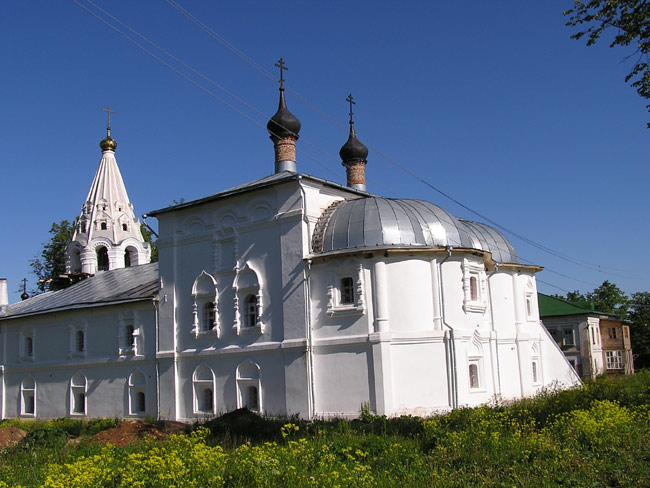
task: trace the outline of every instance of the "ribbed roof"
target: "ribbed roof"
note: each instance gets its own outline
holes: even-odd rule
[[[600,315],[611,315],[606,313],[594,310],[594,306],[592,302],[586,301],[570,301],[540,293],[538,293],[538,300],[540,317],[595,314]]]
[[[329,217],[320,220],[314,233],[317,237],[313,243],[313,251],[323,253],[354,249],[397,248],[442,248],[446,247],[476,249],[491,252],[494,260],[501,263],[519,263],[518,258],[513,247],[503,235],[487,225],[458,219],[444,209],[426,201],[372,197],[339,202],[334,209],[329,209]]]
[[[9,305],[7,315],[0,316],[0,320],[22,316],[89,306],[110,304],[112,302],[135,301],[154,297],[158,291],[158,262],[143,265],[101,272],[66,289],[50,292],[35,296],[24,301]]]

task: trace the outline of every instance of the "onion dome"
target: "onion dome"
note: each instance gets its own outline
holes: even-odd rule
[[[350,131],[348,141],[340,148],[339,154],[343,162],[343,163],[352,162],[366,162],[368,154],[368,148],[357,138],[352,121],[350,124]]]
[[[289,137],[293,138],[297,140],[299,138],[298,134],[301,128],[301,123],[287,108],[284,95],[284,88],[280,87],[280,93],[279,108],[273,117],[268,121],[267,128],[272,139],[277,140]]]
[[[107,137],[102,140],[101,140],[99,144],[102,151],[105,151],[109,150],[111,151],[115,151],[117,144],[115,140],[111,138],[110,133],[110,128],[108,128],[107,131]]]

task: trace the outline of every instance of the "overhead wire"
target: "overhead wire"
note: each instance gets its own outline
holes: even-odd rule
[[[463,208],[505,232],[537,248],[554,256],[574,264],[586,267],[595,267],[597,272],[603,272],[602,267],[585,261],[577,260],[538,243],[497,223],[497,222],[474,210],[432,184],[372,145],[368,145],[374,152],[407,174]],[[158,56],[95,13],[83,5],[77,0],[73,2],[155,59],[201,90],[260,127],[265,126],[215,94]],[[155,43],[89,0],[85,1],[131,32],[147,42],[170,58],[250,109],[267,118],[264,113],[227,89],[184,62],[179,58]],[[165,1],[235,54],[243,59],[269,79],[276,81],[273,75],[178,4],[173,0]],[[343,129],[342,124],[295,91],[287,87],[290,92],[313,110]],[[298,147],[298,151],[338,178],[340,174],[335,172],[315,157]],[[307,139],[302,139],[323,154],[335,160],[327,151]],[[592,285],[592,283],[546,268],[549,272],[584,283]],[[373,182],[379,186],[384,186]]]

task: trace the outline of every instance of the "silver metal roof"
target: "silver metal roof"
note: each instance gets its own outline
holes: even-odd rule
[[[142,265],[102,272],[62,290],[50,292],[35,296],[24,301],[9,305],[7,314],[0,316],[0,321],[21,316],[70,309],[147,299],[154,297],[158,291],[158,262]]]
[[[506,263],[519,263],[513,247],[503,235],[487,225],[458,219],[445,210],[431,203],[419,200],[391,199],[376,197],[368,197],[341,202],[324,212],[315,229],[313,246],[314,252],[323,253],[354,249],[363,250],[381,248],[442,248],[446,247],[475,249],[489,251],[497,262]]]

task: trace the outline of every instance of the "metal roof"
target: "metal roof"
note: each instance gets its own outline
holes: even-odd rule
[[[446,247],[476,249],[491,252],[494,260],[501,263],[519,263],[518,258],[513,247],[503,235],[487,225],[458,219],[444,209],[426,201],[401,199],[390,199],[372,196],[338,203],[335,208],[326,210],[327,218],[320,219],[313,234],[320,239],[313,243],[313,251],[323,253],[354,249],[363,250],[381,248],[442,248]]]
[[[24,301],[9,305],[7,314],[0,316],[0,320],[4,320],[23,316],[63,310],[131,301],[150,299],[158,293],[158,262],[142,265],[102,272],[62,290],[49,292],[37,295]]]

